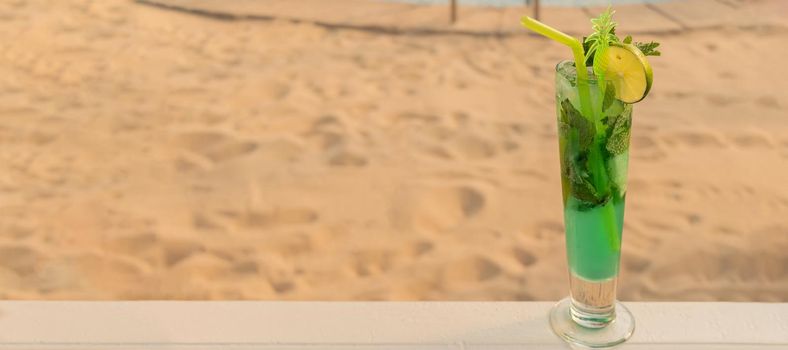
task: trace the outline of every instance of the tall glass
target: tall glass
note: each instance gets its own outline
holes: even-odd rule
[[[588,81],[578,80],[574,63],[565,60],[556,66],[556,98],[565,230],[570,286],[570,296],[557,304],[551,312],[551,326],[556,333],[569,342],[590,347],[604,347],[616,345],[628,339],[634,331],[634,320],[628,310],[616,300],[616,287],[619,265],[625,202],[632,106],[616,99],[614,84],[596,78],[590,68]],[[581,98],[588,102],[581,106]]]

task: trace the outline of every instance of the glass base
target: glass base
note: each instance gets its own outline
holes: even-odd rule
[[[579,325],[572,318],[570,311],[571,302],[570,298],[565,298],[556,304],[550,311],[550,322],[553,332],[571,345],[590,348],[605,348],[614,346],[622,343],[629,339],[634,332],[635,324],[634,318],[628,309],[622,304],[618,302],[615,303],[615,312],[616,318],[606,326],[601,328],[587,328]]]

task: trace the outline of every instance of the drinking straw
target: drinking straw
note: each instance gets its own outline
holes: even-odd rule
[[[521,20],[522,25],[535,32],[548,38],[568,46],[572,51],[575,63],[575,67],[577,71],[579,95],[581,107],[584,116],[593,116],[590,95],[587,84],[588,78],[585,62],[585,55],[583,47],[579,40],[555,29],[539,21],[528,16],[524,16]]]
[[[587,72],[580,67],[585,67],[585,55],[583,47],[579,40],[555,29],[539,21],[525,15],[521,20],[522,25],[531,30],[546,37],[561,43],[570,47],[573,53],[576,67],[578,70],[578,77],[585,80],[588,80]]]
[[[521,20],[523,26],[535,32],[548,38],[568,46],[571,50],[573,54],[578,79],[577,84],[582,114],[588,118],[592,118],[591,122],[596,123],[598,132],[600,129],[600,118],[594,116],[588,83],[588,74],[585,62],[585,53],[581,42],[577,39],[555,29],[537,20],[525,15]],[[593,172],[594,178],[594,184],[597,190],[609,186],[606,179],[606,170],[604,166],[601,162],[601,145],[595,137],[595,141],[591,148],[591,152],[595,154],[591,158],[595,160],[591,166],[595,168]],[[609,241],[612,249],[616,250],[620,249],[620,241],[618,235],[618,229],[614,209],[610,203],[606,203],[603,207],[604,212],[603,223],[606,227],[609,237]]]

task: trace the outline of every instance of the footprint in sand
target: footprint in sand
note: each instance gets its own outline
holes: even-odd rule
[[[500,275],[503,271],[499,264],[488,258],[480,256],[475,256],[462,259],[458,261],[450,262],[443,269],[441,275],[443,282],[449,284],[464,284],[487,281]]]
[[[748,149],[760,149],[769,148],[773,147],[773,142],[765,135],[761,133],[753,132],[748,133],[743,133],[735,135],[732,135],[729,137],[734,144],[743,148]]]
[[[115,238],[110,240],[108,247],[111,249],[127,255],[133,255],[150,249],[159,245],[159,238],[157,234],[153,232],[143,232],[141,233],[128,235]]]
[[[27,6],[27,1],[23,0],[7,0],[2,3],[2,8],[5,10],[17,9],[18,10],[22,9]]]
[[[554,124],[550,124],[542,123],[544,124],[540,124],[538,135],[541,139],[550,141],[554,142],[554,141],[557,137],[557,132],[556,128]]]
[[[328,164],[334,167],[361,167],[367,165],[368,161],[364,156],[357,152],[349,150],[344,149],[340,149],[333,152],[329,155]]]
[[[636,273],[641,273],[647,270],[651,265],[651,260],[645,257],[640,256],[633,252],[627,254],[623,254],[621,261],[624,271]]]
[[[465,157],[472,160],[480,160],[493,158],[497,153],[495,145],[491,142],[484,138],[473,134],[463,134],[457,136],[456,143],[458,152]]]
[[[782,154],[783,157],[788,158],[788,139],[786,139],[781,141],[781,147],[780,147]]]
[[[424,187],[412,188],[401,192],[392,205],[390,213],[390,219],[393,226],[404,229],[411,229],[415,228],[436,231],[441,231],[455,227],[465,221],[473,218],[481,213],[486,205],[486,198],[483,192],[470,186],[460,186],[458,187]]]
[[[259,147],[255,142],[238,140],[232,137],[222,133],[209,131],[198,131],[194,132],[183,133],[176,138],[176,144],[184,148],[188,151],[206,158],[215,163],[219,163],[252,153]]]
[[[163,242],[162,247],[164,262],[166,266],[171,267],[195,253],[204,252],[205,248],[198,242],[190,240],[169,240]]]
[[[437,144],[425,144],[418,146],[422,154],[426,155],[432,158],[436,158],[444,160],[449,160],[454,158],[450,152],[444,146]]]
[[[452,114],[452,119],[454,123],[454,126],[459,127],[463,127],[467,126],[470,119],[470,116],[465,112],[461,111],[457,111]]]
[[[21,245],[8,245],[4,246],[0,246],[0,268],[4,268],[12,271],[20,276],[29,276],[37,270],[38,263],[42,260],[42,256],[34,249],[30,247]]]
[[[299,208],[278,208],[268,211],[260,211],[250,210],[243,212],[229,210],[223,211],[219,214],[228,219],[233,220],[243,227],[250,228],[267,228],[283,226],[304,225],[316,222],[319,218],[318,213],[313,210],[306,208]]]
[[[729,71],[719,72],[718,77],[719,77],[723,79],[734,80],[738,78],[737,74]]]
[[[722,188],[716,185],[704,185],[702,186],[698,186],[697,189],[697,193],[705,197],[711,197],[718,198],[728,191],[723,191]]]
[[[172,275],[183,277],[186,276],[200,276],[200,278],[217,278],[226,277],[232,269],[232,264],[226,259],[215,254],[207,252],[195,252],[184,257],[172,266]]]
[[[740,101],[740,99],[733,96],[729,96],[718,94],[710,94],[706,96],[706,101],[710,104],[714,106],[722,107],[730,105],[736,103]]]
[[[565,233],[564,226],[561,222],[555,221],[550,220],[548,221],[542,221],[537,223],[535,227],[534,233],[536,238],[562,238]]]
[[[200,243],[195,240],[185,239],[165,239],[153,232],[141,232],[143,233],[132,234],[111,239],[108,243],[107,248],[120,256],[124,256],[131,257],[135,260],[142,261],[146,264],[156,266],[162,264],[168,267],[176,265],[181,261],[196,253],[205,251],[205,248]]]
[[[193,227],[199,231],[224,231],[225,229],[223,225],[218,221],[213,218],[209,215],[202,213],[197,212],[193,214],[192,219],[192,223]]]
[[[776,238],[788,231],[788,227],[772,226],[753,231],[747,236],[728,236],[709,242],[701,248],[685,249],[675,254],[673,259],[661,261],[648,276],[654,280],[669,286],[672,280],[684,278],[693,280],[714,281],[720,283],[732,283],[741,287],[752,286],[753,281],[778,281],[788,279],[788,261],[785,257],[784,251],[787,240]],[[676,271],[683,271],[678,275]]]
[[[721,235],[737,235],[741,234],[740,232],[732,228],[731,227],[718,225],[714,227],[714,230],[715,234],[717,233]]]
[[[780,109],[780,105],[778,99],[773,96],[770,96],[767,95],[759,97],[755,100],[755,102],[758,106],[763,107],[779,110]]]
[[[128,258],[92,252],[85,252],[75,254],[71,253],[42,263],[40,270],[37,274],[38,282],[38,291],[43,294],[55,293],[59,291],[72,291],[87,287],[107,291],[118,287],[139,284],[145,267],[140,265],[137,261]]]
[[[237,262],[232,266],[232,270],[236,273],[244,275],[256,275],[259,271],[259,265],[253,260],[244,260]]]
[[[177,155],[174,161],[174,167],[178,172],[182,173],[186,173],[196,171],[204,171],[208,170],[212,168],[213,164],[210,159],[206,159],[206,158],[198,154],[190,153],[186,153]]]
[[[270,249],[286,256],[293,256],[291,257],[309,255],[319,244],[321,238],[313,233],[299,232],[287,232],[286,234],[279,237],[274,241],[269,244]]]
[[[659,231],[676,232],[680,231],[677,227],[668,222],[661,220],[646,219],[642,219],[641,222],[646,228],[655,231]]]
[[[435,244],[429,241],[421,240],[410,244],[409,248],[411,255],[415,257],[421,256],[427,254],[435,249]]]
[[[779,281],[788,279],[788,257],[783,253],[788,245],[788,225],[775,224],[770,226],[764,227],[756,230],[751,240],[754,243],[749,245],[757,250],[764,252],[761,254],[752,254],[759,260],[755,263],[762,268],[755,270],[762,271],[766,275],[768,280]],[[782,237],[778,239],[774,239],[774,237]]]
[[[677,145],[681,146],[700,147],[723,147],[724,144],[717,135],[709,131],[685,131],[671,134],[664,137],[663,139],[665,143],[671,146]]]
[[[286,98],[290,94],[291,90],[291,86],[284,82],[274,81],[264,83],[260,89],[260,93],[274,100],[282,100]]]
[[[515,247],[512,252],[516,260],[524,267],[528,267],[535,264],[538,260],[534,254],[529,251],[519,247]]]
[[[682,99],[693,97],[695,95],[692,93],[678,91],[674,91],[676,92],[665,92],[665,96],[669,98]]]
[[[319,118],[313,122],[311,128],[303,135],[308,139],[313,140],[324,151],[340,147],[346,143],[346,129],[344,124],[340,118],[332,115],[326,115]]]
[[[684,201],[687,196],[691,196],[693,193],[684,190],[684,185],[677,181],[673,180],[666,181],[661,181],[660,186],[669,187],[660,191],[662,195],[675,201],[680,202]]]
[[[478,191],[472,188],[468,187],[462,187],[457,190],[456,194],[460,203],[460,206],[465,217],[469,218],[474,216],[484,207],[485,203],[485,197]]]
[[[271,286],[277,294],[286,294],[296,289],[296,285],[293,281],[287,280],[279,280],[273,279],[269,281]]]
[[[206,40],[200,47],[200,54],[212,60],[214,60],[228,66],[235,66],[241,62],[241,57],[244,51],[243,43],[236,41],[240,40],[227,40],[227,37],[219,37]]]
[[[53,133],[49,133],[41,131],[33,131],[28,136],[28,140],[32,143],[37,146],[43,146],[48,144],[54,141],[58,138],[58,135]]]
[[[411,111],[407,111],[397,114],[394,119],[396,124],[407,124],[411,123],[416,124],[436,124],[441,120],[438,116],[430,114]]]
[[[359,151],[353,149],[348,145],[345,126],[341,119],[332,115],[327,115],[319,118],[312,123],[312,128],[304,135],[308,139],[314,140],[327,157],[326,163],[333,167],[361,167],[367,165],[368,161],[366,157]]]
[[[302,156],[304,152],[304,148],[299,140],[282,137],[278,137],[273,139],[261,140],[258,144],[258,148],[256,157],[279,162],[294,162],[299,160]]]
[[[528,124],[522,123],[513,122],[508,125],[508,130],[515,136],[523,136],[527,134],[530,130],[530,126]]]
[[[352,257],[353,265],[353,269],[357,276],[363,277],[377,275],[384,273],[390,270],[394,265],[395,252],[390,250],[368,250],[366,251],[355,252]]]
[[[530,179],[535,180],[542,182],[549,180],[549,178],[544,172],[534,169],[515,169],[511,171],[516,175],[526,177]]]
[[[5,227],[0,231],[0,235],[8,238],[11,240],[21,240],[31,236],[36,232],[35,226],[26,222],[18,222]]]
[[[501,146],[505,153],[511,153],[516,151],[520,148],[520,144],[516,142],[509,140],[504,140],[506,141],[502,141]]]
[[[695,225],[699,224],[703,221],[703,217],[699,214],[695,213],[687,213],[686,216],[687,222],[691,225]]]

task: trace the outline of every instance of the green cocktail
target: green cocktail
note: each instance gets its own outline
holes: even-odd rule
[[[632,106],[615,98],[615,85],[609,81],[599,80],[591,70],[586,79],[578,80],[576,67],[571,61],[566,61],[556,65],[556,87],[557,117],[567,255],[570,269],[571,315],[577,322],[587,327],[603,327],[614,319],[615,290],[619,264],[624,212]],[[589,93],[590,116],[582,113],[578,84],[586,85]]]
[[[613,346],[627,340],[634,331],[634,320],[626,308],[616,301],[616,287],[621,249],[632,116],[632,104],[642,100],[649,92],[654,77],[645,55],[659,55],[656,43],[632,43],[631,36],[620,40],[615,33],[616,24],[612,19],[613,11],[609,9],[591,22],[594,32],[582,41],[567,35],[529,17],[523,17],[522,24],[533,31],[570,47],[575,60],[561,62],[556,67],[556,103],[566,243],[570,280],[570,297],[559,302],[551,311],[550,322],[555,333],[571,343],[595,348]]]

